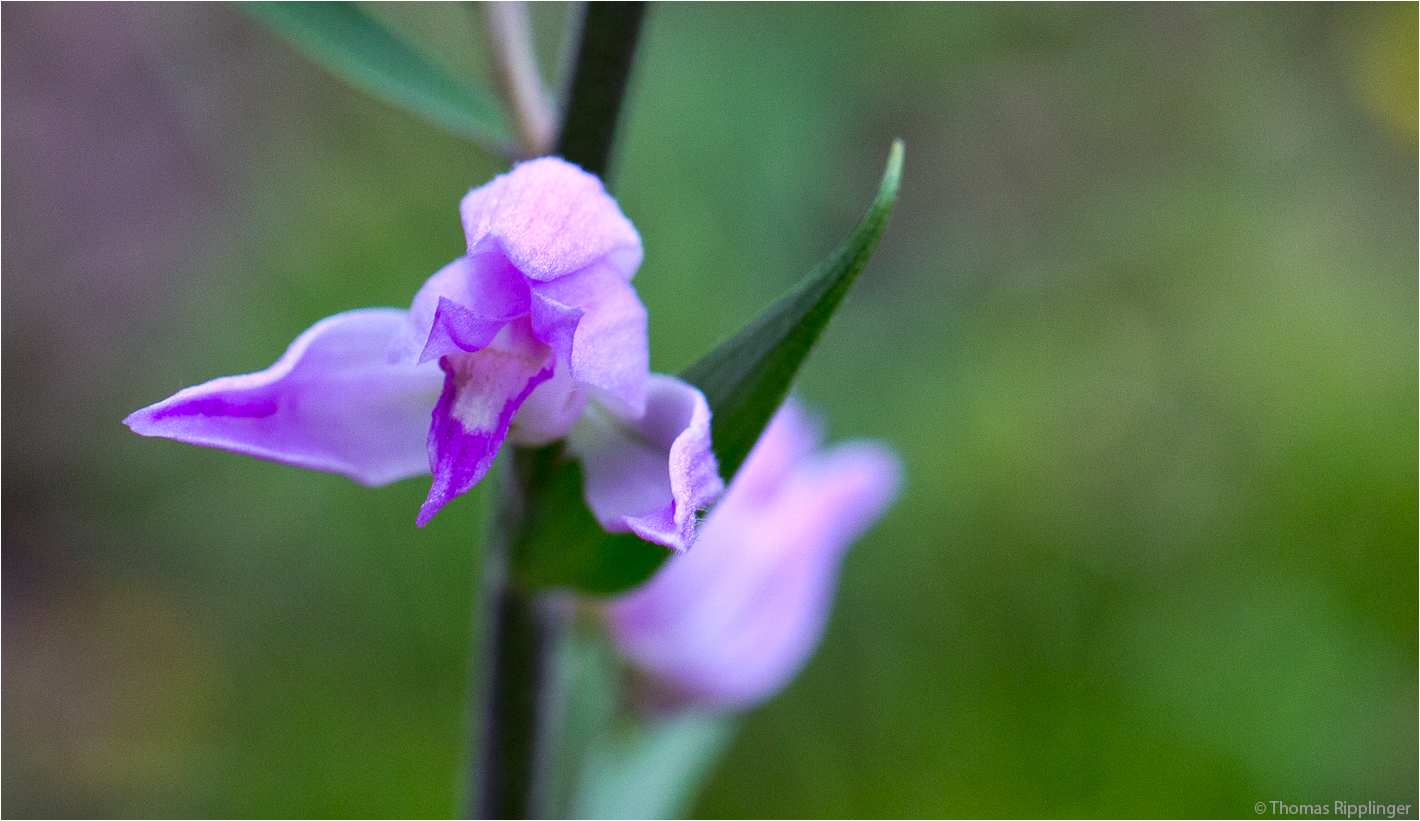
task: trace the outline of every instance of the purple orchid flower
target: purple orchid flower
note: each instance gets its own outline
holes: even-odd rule
[[[216,447],[285,463],[339,473],[372,486],[431,471],[433,484],[416,520],[422,527],[452,498],[467,491],[485,476],[502,444],[542,445],[569,434],[586,410],[601,421],[582,426],[574,440],[585,466],[584,494],[599,520],[611,530],[629,530],[679,550],[694,538],[694,514],[723,490],[709,445],[708,408],[698,390],[670,377],[648,374],[647,314],[630,282],[644,256],[639,235],[597,178],[562,160],[548,157],[526,162],[465,195],[460,207],[469,252],[434,274],[418,291],[408,311],[383,308],[352,310],[321,320],[295,340],[278,362],[259,373],[215,379],[136,412],[124,421],[134,432]]]
[[[605,611],[609,630],[620,651],[668,692],[673,702],[724,710],[741,710],[770,698],[789,682],[811,655],[826,626],[839,565],[848,547],[892,504],[903,472],[897,454],[877,443],[857,441],[817,451],[822,434],[792,399],[780,409],[705,522],[693,550],[669,559],[647,583],[610,601]]]

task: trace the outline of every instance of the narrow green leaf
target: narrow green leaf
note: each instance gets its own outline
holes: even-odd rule
[[[691,712],[660,718],[628,718],[601,737],[588,756],[570,817],[582,818],[637,819],[682,818],[735,735],[738,723],[737,716]]]
[[[684,710],[672,715],[643,715],[625,708],[626,668],[599,618],[583,612],[566,629],[559,632],[548,652],[548,670],[541,696],[550,726],[559,728],[550,737],[542,760],[542,779],[531,818],[683,818],[729,744],[738,727],[738,716]]]
[[[903,143],[895,141],[875,200],[852,234],[830,257],[762,315],[682,372],[680,377],[702,389],[712,410],[712,440],[723,477],[732,477],[787,394],[794,379],[815,342],[873,252],[888,221],[896,199],[903,160]]]
[[[274,29],[300,51],[353,86],[448,131],[494,152],[511,155],[512,137],[497,101],[483,90],[452,75],[435,60],[404,41],[352,2],[255,2],[238,4],[242,10]]]
[[[589,758],[613,728],[622,697],[622,665],[600,618],[584,611],[572,620],[572,624],[558,635],[548,654],[548,678],[542,695],[550,725],[556,727],[544,753],[539,800],[533,818],[578,818],[574,811],[578,791],[585,776]]]
[[[805,358],[873,251],[885,227],[896,198],[903,157],[903,143],[895,141],[875,200],[850,237],[821,265],[757,319],[680,374],[704,392],[713,412],[712,439],[723,477],[730,480],[787,393]],[[514,541],[511,564],[515,579],[527,589],[566,587],[593,594],[615,594],[646,580],[670,554],[668,550],[628,534],[613,535],[603,532],[583,502],[581,468],[556,444],[538,449],[521,449],[516,453],[518,480],[527,492],[520,530]]]

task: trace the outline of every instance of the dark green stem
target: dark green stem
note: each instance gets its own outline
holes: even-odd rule
[[[592,2],[587,4],[571,86],[555,153],[605,180],[622,101],[632,65],[645,8],[643,2]]]
[[[547,814],[545,781],[550,752],[556,740],[558,710],[556,689],[550,686],[554,653],[571,617],[566,605],[552,595],[530,592],[509,575],[509,558],[526,514],[527,487],[537,478],[535,450],[514,449],[497,463],[497,489],[493,522],[485,537],[483,566],[482,613],[473,657],[478,668],[471,670],[471,756],[465,809],[470,818],[531,818]]]
[[[556,646],[559,619],[537,597],[506,584],[494,609],[496,629],[487,704],[489,718],[481,746],[477,816],[484,818],[526,818],[542,816],[540,795],[549,728],[544,682],[548,677],[551,650]]]

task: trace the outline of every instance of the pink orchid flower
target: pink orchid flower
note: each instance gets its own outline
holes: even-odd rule
[[[323,319],[298,337],[274,365],[258,373],[214,379],[136,412],[124,421],[135,432],[230,450],[284,463],[342,474],[370,486],[432,471],[433,484],[416,520],[422,527],[451,499],[469,490],[485,476],[505,439],[519,445],[542,445],[570,434],[584,413],[597,419],[579,427],[571,445],[584,461],[584,493],[597,518],[611,531],[631,531],[679,550],[694,538],[695,514],[723,490],[709,442],[709,410],[700,391],[671,377],[648,374],[647,314],[630,282],[644,256],[639,235],[597,178],[562,160],[551,157],[525,162],[466,195],[459,206],[469,251],[426,280],[407,311],[389,308],[355,309]]]
[[[673,702],[726,710],[743,709],[770,698],[787,684],[810,657],[825,630],[840,563],[848,547],[891,505],[901,481],[900,459],[889,449],[873,442],[847,442],[819,452],[820,432],[792,399],[780,409],[705,522],[692,550],[670,558],[645,584],[612,600],[605,609],[609,630],[620,652],[667,690]]]

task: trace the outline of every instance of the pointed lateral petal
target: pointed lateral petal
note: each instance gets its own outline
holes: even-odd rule
[[[587,399],[594,396],[618,418],[635,418],[645,414],[649,362],[646,311],[633,289],[609,264],[603,263],[548,283],[532,283],[530,319],[535,337],[553,348],[558,360],[556,376],[533,392],[515,419],[510,437],[519,444],[540,445],[565,436],[576,422]]]
[[[405,330],[400,336],[399,355],[411,362],[421,361],[423,354],[435,353],[428,358],[462,349],[455,340],[470,341],[480,335],[466,328],[471,322],[481,322],[499,329],[509,320],[527,314],[529,294],[526,280],[506,259],[500,250],[491,247],[452,261],[426,280],[414,297]],[[436,328],[441,307],[447,301],[465,311],[457,324],[465,327],[464,333],[454,332],[446,336]],[[447,311],[443,321],[449,322]]]
[[[292,465],[338,473],[373,486],[429,471],[425,445],[431,412],[442,380],[438,366],[391,363],[390,346],[406,321],[406,311],[391,309],[360,309],[324,318],[297,338],[273,366],[254,374],[224,377],[186,389],[165,400],[134,413],[124,420],[134,432],[229,450]]]
[[[674,377],[653,373],[648,383],[647,411],[642,418],[626,422],[606,412],[586,412],[568,437],[569,449],[582,460],[584,498],[597,519],[608,532],[634,532],[642,538],[683,552],[695,540],[695,514],[715,500],[724,488],[710,447],[708,406],[699,391]]]
[[[451,354],[438,361],[444,372],[444,387],[433,412],[433,421],[427,433],[428,464],[434,475],[432,486],[415,522],[421,528],[451,499],[468,491],[485,476],[507,435],[512,417],[535,387],[553,376],[553,351],[533,338],[525,320],[517,320],[491,345],[477,352]]]
[[[532,285],[532,315],[535,334],[558,350],[559,358],[570,363],[571,378],[598,390],[600,399],[621,417],[640,417],[645,411],[649,358],[646,310],[633,287],[610,264],[599,264],[557,280]],[[566,335],[553,332],[559,320],[564,328],[571,324],[570,350],[564,350]],[[569,323],[566,319],[573,311],[577,312],[577,322]]]
[[[511,171],[468,193],[461,202],[460,209],[469,249],[474,252],[488,237],[496,241],[513,265],[532,280],[545,281],[568,275],[603,259],[610,261],[626,280],[632,278],[643,257],[640,236],[596,177],[557,157],[546,157],[518,164]]]

